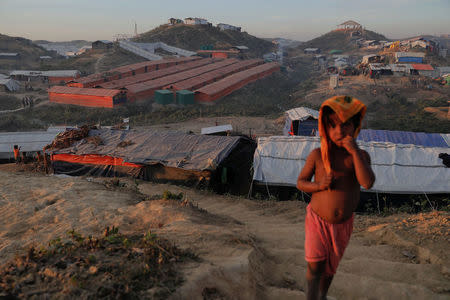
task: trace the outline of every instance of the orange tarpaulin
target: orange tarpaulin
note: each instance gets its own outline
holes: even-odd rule
[[[141,168],[144,166],[140,165],[126,162],[124,162],[122,158],[119,158],[94,154],[81,155],[65,154],[54,154],[50,157],[52,161],[63,161],[73,163],[85,164],[102,165],[126,166],[137,168]]]

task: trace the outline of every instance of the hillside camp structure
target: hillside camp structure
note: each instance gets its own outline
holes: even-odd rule
[[[438,133],[426,133],[420,132],[398,131],[366,129],[361,129],[360,133],[357,139],[366,142],[388,142],[396,144],[412,144],[427,147],[448,147],[450,142],[450,134]],[[283,130],[283,135],[288,136],[319,136],[318,129],[318,123],[319,111],[304,107],[298,107],[285,112],[285,126]]]
[[[283,128],[283,135],[287,136],[290,135],[315,136],[317,129],[317,120],[319,117],[319,111],[315,110],[305,107],[297,107],[299,108],[294,108],[285,112],[285,124]]]
[[[52,102],[85,106],[104,107],[114,107],[125,102],[131,102],[153,98],[157,90],[170,90],[181,105],[192,104],[194,98],[196,102],[212,102],[237,90],[249,83],[257,80],[278,71],[280,67],[278,63],[266,63],[259,59],[240,60],[235,58],[222,59],[194,57],[182,57],[182,58],[145,62],[124,66],[99,74],[95,74],[77,79],[68,83],[66,87],[56,87],[48,90],[50,101]],[[171,97],[170,101],[161,101],[163,105],[175,102]]]
[[[397,63],[423,63],[423,60],[425,56],[425,53],[421,52],[396,52],[394,56]]]
[[[319,48],[305,48],[304,50],[304,54],[317,54],[321,53],[321,49]]]
[[[218,25],[217,23],[217,28],[218,28],[223,31],[225,30],[229,30],[234,31],[241,32],[241,27],[236,26],[228,24],[223,23],[219,23]]]
[[[206,19],[194,17],[189,17],[184,19],[184,23],[187,25],[209,25],[208,21]]]
[[[149,61],[127,65],[112,69],[108,71],[101,73],[97,73],[74,80],[68,83],[68,86],[84,88],[91,88],[106,82],[120,79],[133,76],[140,74],[162,69],[192,61],[200,59],[200,57],[182,57],[180,58],[170,59],[166,59],[154,61]]]
[[[60,132],[66,130],[64,129],[58,130],[57,128],[53,128],[46,131],[15,132],[0,132],[0,162],[6,163],[13,161],[14,157],[13,148],[14,150],[14,145],[18,145],[21,152],[25,152],[30,156],[34,155],[37,151],[43,151],[43,149],[46,145],[50,144],[53,140]]]
[[[369,190],[361,189],[367,192],[375,192],[409,194],[415,194],[450,193],[450,182],[448,178],[448,169],[439,157],[439,153],[448,153],[449,147],[429,147],[410,144],[398,144],[387,142],[366,142],[357,140],[358,146],[369,153],[371,160],[371,165],[376,177],[375,185]],[[320,138],[303,136],[274,136],[258,138],[258,146],[255,152],[254,161],[254,171],[253,180],[257,183],[265,185],[295,187],[299,172],[304,167],[307,156],[315,149],[320,147]]]
[[[85,140],[78,141],[69,147],[57,150],[46,150],[51,156],[52,164],[55,174],[64,174],[74,176],[86,175],[93,176],[129,176],[157,182],[170,182],[196,186],[200,185],[209,186],[220,192],[229,192],[237,194],[244,194],[248,192],[251,180],[250,169],[254,152],[256,145],[254,141],[244,137],[236,136],[195,135],[178,132],[166,132],[147,130],[126,130],[89,130],[89,137],[95,137],[103,142],[99,145],[95,145]]]
[[[34,71],[26,70],[15,70],[10,73],[10,77],[16,80],[21,81],[39,81],[46,82],[52,84],[56,84],[65,83],[76,79],[80,77],[80,72],[77,70],[58,70],[46,71],[32,70]]]
[[[62,86],[53,86],[48,91],[50,102],[57,103],[91,107],[99,107],[112,108],[126,102],[126,92],[123,90],[119,90],[96,88],[81,88]]]
[[[12,52],[0,52],[0,59],[18,59],[20,58],[20,54],[15,52],[14,53]]]
[[[337,30],[350,31],[359,31],[361,32],[363,30],[362,25],[352,20],[348,20],[348,21],[342,23],[338,25],[337,26]]]
[[[17,81],[11,78],[1,78],[0,76],[0,91],[11,92],[15,92],[20,90],[20,83]]]
[[[111,41],[107,40],[98,40],[92,43],[92,49],[96,50],[99,49],[105,50],[112,49],[114,45],[115,44]]]

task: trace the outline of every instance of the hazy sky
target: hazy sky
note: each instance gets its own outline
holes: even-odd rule
[[[194,0],[188,1],[174,0],[24,0],[0,0],[0,33],[15,36],[20,36],[34,40],[43,39],[54,41],[81,39],[89,40],[110,39],[117,33],[132,33],[136,21],[139,33],[147,31],[161,24],[166,23],[168,18],[204,17],[214,24],[227,23],[239,26],[249,33],[261,37],[284,37],[305,41],[318,36],[336,28],[336,25],[350,19],[359,22],[368,29],[384,34],[389,38],[407,37],[422,34],[437,34],[450,33],[450,0],[276,0],[245,0],[209,1]]]

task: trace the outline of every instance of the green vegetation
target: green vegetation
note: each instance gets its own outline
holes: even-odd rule
[[[3,110],[11,110],[19,108],[21,105],[20,101],[15,97],[14,96],[6,95],[0,95],[0,111]]]
[[[140,236],[122,235],[117,227],[105,227],[103,235],[99,237],[85,236],[73,229],[67,232],[66,237],[58,237],[49,242],[48,247],[42,246],[38,248],[31,247],[25,255],[20,255],[0,268],[0,294],[7,298],[27,298],[41,294],[43,289],[48,298],[76,298],[91,299],[95,298],[122,299],[136,299],[140,298],[165,299],[182,283],[182,279],[177,269],[176,264],[183,261],[197,258],[193,253],[181,250],[168,241],[150,232]]]
[[[450,122],[435,118],[433,114],[424,111],[424,108],[428,106],[437,107],[448,106],[447,99],[443,98],[434,100],[420,100],[416,103],[410,103],[403,97],[399,95],[393,95],[388,103],[382,104],[378,101],[369,105],[368,111],[377,112],[374,114],[374,120],[370,122],[370,128],[375,129],[398,130],[423,132],[450,133]]]
[[[49,52],[39,46],[35,44],[30,40],[24,38],[18,37],[12,37],[5,35],[0,34],[0,52],[8,52],[19,53],[20,57],[12,59],[2,59],[0,62],[0,69],[30,69],[37,68],[40,63],[40,56],[49,55]]]
[[[272,51],[274,45],[270,42],[253,36],[245,32],[240,32],[228,30],[222,31],[216,27],[180,25],[173,26],[161,25],[161,26],[142,34],[134,40],[137,42],[156,42],[160,41],[173,46],[193,51],[200,50],[203,45],[213,45],[215,49],[226,49],[235,46],[243,45],[249,47],[249,54],[255,57],[259,57],[268,52]]]

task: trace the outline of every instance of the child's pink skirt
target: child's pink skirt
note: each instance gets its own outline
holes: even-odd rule
[[[326,261],[325,275],[334,275],[350,239],[353,228],[354,215],[343,223],[335,224],[329,223],[316,214],[311,208],[309,204],[306,209],[307,211],[305,222],[305,258],[307,262],[313,262]]]

